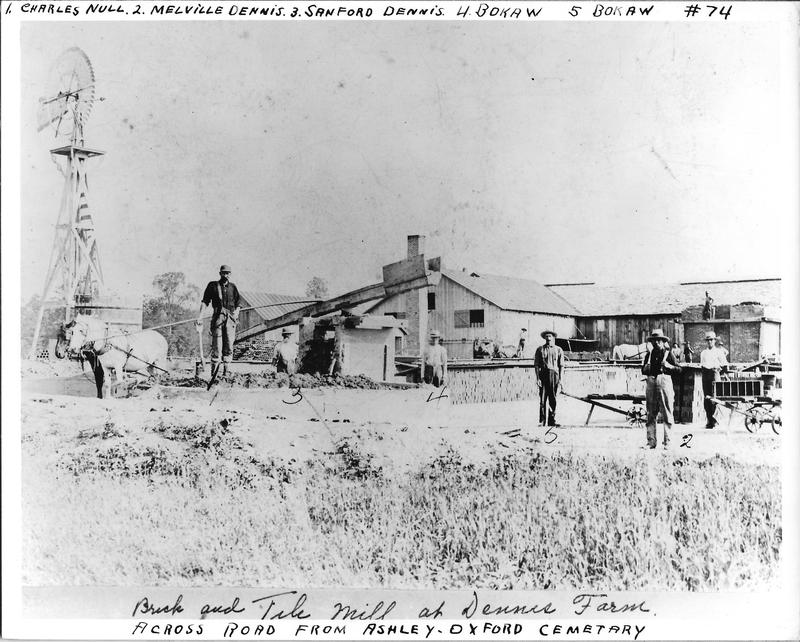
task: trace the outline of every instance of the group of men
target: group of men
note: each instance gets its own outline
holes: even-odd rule
[[[671,340],[659,329],[655,329],[647,339],[651,346],[643,360],[642,372],[646,377],[646,403],[647,411],[646,434],[646,448],[655,449],[657,445],[656,425],[660,413],[664,417],[663,447],[668,448],[671,427],[674,422],[673,412],[674,394],[672,376],[682,372],[679,363],[680,354],[671,348]],[[554,343],[557,336],[556,331],[544,330],[541,335],[545,342],[535,350],[534,364],[539,390],[539,426],[559,427],[556,419],[557,397],[561,390],[564,364],[564,351]],[[706,418],[706,428],[714,428],[717,424],[715,417],[716,404],[708,397],[714,397],[714,384],[728,368],[727,355],[725,349],[717,345],[717,337],[713,331],[705,334],[707,346],[700,354],[700,361]],[[436,387],[443,385],[447,374],[447,354],[440,342],[440,333],[431,332],[431,345],[427,351],[426,362],[432,366],[432,382]],[[527,330],[520,338],[520,351],[524,350]]]
[[[560,391],[564,365],[564,354],[562,349],[555,344],[556,331],[546,330],[540,334],[546,342],[537,348],[534,357],[534,366],[537,377],[540,405],[539,424],[554,427],[559,426],[556,419],[557,396]],[[423,355],[423,370],[426,380],[437,387],[445,385],[447,374],[447,352],[441,344],[441,334],[434,330],[430,335],[430,345]],[[524,351],[527,338],[527,330],[523,329],[518,350],[518,354]]]
[[[673,423],[673,405],[674,395],[672,375],[680,373],[681,369],[674,352],[670,350],[670,341],[661,330],[654,330],[647,340],[652,344],[652,348],[644,358],[642,372],[646,377],[646,390],[647,422],[646,426],[647,448],[653,449],[657,447],[656,425],[659,413],[663,416],[664,424],[663,447],[668,448],[670,430]],[[728,368],[727,355],[725,349],[717,345],[717,338],[715,332],[707,332],[704,337],[707,347],[700,353],[700,361],[706,420],[706,429],[713,429],[718,423],[715,417],[716,405],[709,397],[714,397],[714,382],[719,381]]]
[[[672,375],[681,371],[675,351],[671,349],[670,339],[660,330],[654,330],[647,340],[652,346],[644,358],[642,372],[646,377],[647,433],[647,448],[657,448],[656,426],[659,413],[664,417],[663,447],[668,447],[670,430],[673,423],[673,405],[674,395]],[[232,352],[241,306],[241,298],[237,286],[230,281],[231,268],[227,265],[221,265],[219,280],[209,282],[204,291],[196,323],[198,328],[202,328],[202,314],[210,304],[213,309],[211,324],[212,346],[211,358],[212,368],[215,374],[221,363],[224,375],[232,359]],[[556,420],[557,396],[560,391],[564,365],[564,351],[555,344],[556,331],[544,330],[541,335],[545,342],[535,350],[534,364],[539,390],[539,425],[559,426]],[[717,337],[713,331],[705,334],[706,348],[700,353],[700,361],[706,418],[706,428],[712,429],[718,423],[714,416],[716,405],[709,397],[714,397],[714,384],[728,368],[726,351],[717,345]],[[430,333],[431,343],[423,355],[423,373],[426,366],[430,366],[430,382],[437,387],[444,386],[447,379],[447,354],[438,331]],[[282,332],[283,341],[276,347],[274,361],[278,372],[296,373],[298,351],[297,344],[291,339],[292,331],[285,327]],[[528,329],[523,329],[519,343],[518,354],[524,352]]]
[[[219,270],[219,280],[209,282],[206,287],[200,305],[196,325],[199,331],[203,324],[202,315],[210,304],[213,310],[210,327],[212,340],[211,359],[212,371],[215,375],[221,365],[223,375],[227,374],[228,366],[231,362],[236,333],[236,328],[241,310],[241,298],[237,286],[230,281],[231,267],[223,264]],[[282,331],[283,340],[276,347],[273,362],[279,372],[294,374],[297,368],[298,346],[292,339],[292,331],[285,327]]]

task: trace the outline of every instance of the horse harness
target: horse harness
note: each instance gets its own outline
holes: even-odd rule
[[[92,349],[86,351],[91,351],[98,357],[108,353],[111,349],[115,349],[125,354],[126,358],[121,370],[124,370],[130,359],[133,353],[133,349],[131,346],[128,332],[124,330],[122,332],[128,342],[128,349],[127,351],[120,347],[115,345],[109,341],[109,326],[105,326],[105,334],[101,348],[98,350],[96,346],[97,341],[92,341]],[[166,373],[168,371],[152,363],[148,362],[140,357],[135,357],[136,359],[149,366]]]

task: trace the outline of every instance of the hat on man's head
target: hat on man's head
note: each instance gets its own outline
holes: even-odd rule
[[[557,333],[555,331],[551,330],[545,330],[540,333],[541,338],[546,338],[547,335],[551,335],[555,338],[557,337]]]
[[[221,273],[225,272],[229,273],[232,271],[229,265],[224,264],[220,266],[219,272]]]
[[[288,328],[283,328],[282,331],[282,335],[284,336],[288,336],[292,335],[292,330]]]
[[[708,340],[709,339],[717,339],[717,335],[712,331],[710,331],[705,333],[704,339]]]
[[[441,334],[437,331],[435,330],[430,332],[430,338],[440,338]]]
[[[646,340],[650,342],[661,340],[670,341],[669,337],[666,336],[661,329],[654,329],[651,334]]]

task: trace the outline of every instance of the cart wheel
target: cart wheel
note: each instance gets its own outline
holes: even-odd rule
[[[626,414],[627,422],[634,426],[639,427],[644,425],[647,415],[646,411],[640,404],[635,404],[634,406],[627,410]]]
[[[744,416],[744,425],[749,432],[754,433],[758,431],[764,421],[763,415],[757,410],[750,409]]]

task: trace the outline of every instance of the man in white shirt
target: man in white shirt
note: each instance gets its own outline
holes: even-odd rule
[[[716,336],[714,332],[707,332],[705,338],[708,347],[701,352],[700,359],[704,400],[704,407],[707,418],[706,428],[711,429],[718,425],[714,415],[716,404],[707,397],[714,396],[714,382],[720,381],[722,371],[727,370],[728,364],[725,352],[716,345]]]
[[[297,371],[298,344],[291,340],[292,331],[287,327],[282,330],[283,341],[276,346],[274,360],[273,360],[278,372],[283,372],[293,376]]]
[[[440,334],[437,330],[430,333],[431,343],[424,355],[423,373],[425,373],[425,366],[429,364],[432,368],[432,382],[434,386],[439,387],[445,384],[447,376],[447,362],[448,358],[445,348],[439,343],[440,339]]]

